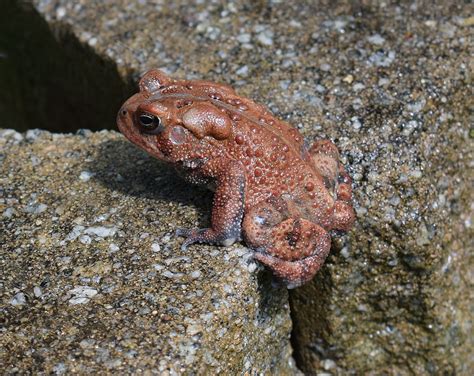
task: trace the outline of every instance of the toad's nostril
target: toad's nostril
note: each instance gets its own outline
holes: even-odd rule
[[[122,111],[121,109],[121,115],[123,116],[127,115],[127,111],[123,109]]]

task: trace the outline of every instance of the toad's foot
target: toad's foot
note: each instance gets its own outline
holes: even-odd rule
[[[272,270],[277,280],[285,285],[289,290],[300,286],[310,281],[320,268],[324,261],[325,257],[321,258],[321,255],[313,255],[297,261],[286,261],[265,253],[255,252],[254,258]]]

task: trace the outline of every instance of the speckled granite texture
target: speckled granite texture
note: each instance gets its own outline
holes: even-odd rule
[[[292,343],[298,366],[308,374],[473,374],[472,352],[473,250],[472,210],[473,192],[472,45],[474,7],[466,2],[379,2],[375,1],[307,2],[260,1],[256,2],[100,1],[34,0],[35,6],[62,45],[64,31],[113,66],[124,85],[147,69],[156,66],[177,77],[202,78],[229,83],[241,93],[267,105],[277,115],[297,126],[308,139],[329,138],[335,141],[354,180],[355,206],[359,220],[349,235],[337,236],[330,258],[313,283],[290,294],[293,323]],[[127,170],[121,178],[82,175],[91,182],[89,193],[63,202],[84,211],[82,222],[69,217],[55,232],[74,237],[70,266],[59,264],[60,245],[48,251],[53,257],[44,256],[27,269],[12,269],[15,287],[8,287],[4,301],[15,321],[8,321],[7,339],[18,345],[17,367],[50,361],[47,350],[57,343],[70,365],[89,367],[122,358],[122,366],[147,368],[150,363],[138,365],[156,346],[135,347],[143,352],[126,360],[112,351],[111,336],[138,332],[138,328],[159,324],[137,313],[138,321],[126,322],[134,311],[106,316],[106,308],[93,308],[94,299],[112,299],[90,282],[79,282],[93,273],[85,267],[85,278],[74,269],[103,260],[92,251],[102,224],[89,216],[88,200],[100,198],[96,190],[105,196],[100,213],[132,226],[132,238],[119,250],[129,258],[112,256],[125,265],[120,273],[100,271],[118,284],[113,297],[132,295],[131,306],[142,304],[137,294],[148,288],[160,297],[151,278],[146,286],[141,280],[143,272],[155,264],[163,265],[154,278],[163,278],[164,270],[189,278],[188,273],[201,269],[202,277],[192,282],[196,289],[207,291],[202,285],[216,280],[213,290],[225,289],[207,267],[184,269],[196,256],[220,270],[222,258],[242,248],[193,247],[193,256],[161,253],[179,249],[175,239],[160,243],[176,226],[200,220],[190,197],[205,192],[182,186],[172,175],[122,143],[117,135],[90,136],[116,139],[100,152],[71,144],[74,151],[93,155],[98,164],[110,161],[109,171]],[[59,191],[44,192],[47,203],[29,196],[40,188],[21,183],[22,176],[17,178],[16,193],[6,192],[3,224],[16,223],[19,212],[19,230],[45,232],[44,219]],[[249,296],[282,320],[271,324],[282,342],[288,326],[285,295],[256,280],[256,275],[242,271],[244,282],[236,296]],[[36,301],[32,276],[47,273],[57,286],[72,285],[61,293],[69,311],[58,310],[64,317],[55,323],[53,312],[17,302]],[[64,325],[68,315],[79,315],[88,335],[70,340],[45,330],[47,325]],[[26,250],[7,253],[21,265],[40,251],[35,235],[19,240]],[[107,80],[103,80],[104,91],[86,90],[93,105],[122,91],[114,87],[107,96]],[[21,169],[31,163],[26,142],[13,147],[26,157],[5,159]],[[260,353],[250,363],[268,364],[278,351],[289,351],[281,342],[272,354]],[[245,369],[239,357],[244,353],[224,347],[217,353],[222,357],[237,355],[239,371]],[[166,354],[185,367],[186,351],[176,348]],[[191,257],[176,264],[181,270],[150,259],[182,257]],[[116,207],[114,193],[130,208],[118,215],[107,211]],[[113,127],[113,119],[95,124],[92,116],[90,128]],[[145,160],[144,164],[131,163],[111,155],[130,155],[133,161]],[[29,329],[36,314],[46,323]],[[70,299],[89,300],[85,305],[69,306]],[[25,197],[17,204],[8,204],[9,195]],[[166,289],[164,301],[181,298]],[[249,307],[235,303],[238,318]],[[239,265],[248,256],[236,254],[232,262]],[[64,282],[58,274],[63,269],[71,271]],[[242,325],[240,333],[261,334]],[[74,171],[75,185],[81,181],[81,171]],[[110,332],[115,319],[121,334]],[[97,354],[108,348],[106,362]],[[159,303],[144,303],[152,312]],[[197,212],[208,215],[210,204]],[[160,244],[160,252],[153,252],[152,243]],[[122,227],[107,242],[127,230]],[[128,270],[136,270],[128,283]],[[253,294],[260,285],[260,299]],[[69,66],[68,54],[61,66]],[[185,338],[187,324],[181,323]],[[164,367],[174,363],[166,358]],[[136,253],[143,261],[133,261]],[[130,198],[129,189],[138,191]],[[32,172],[28,179],[39,179]],[[223,343],[216,340],[214,349]],[[86,339],[84,347],[76,346]]]
[[[0,341],[3,370],[10,374],[20,373],[95,374],[99,372],[128,373],[144,371],[166,374],[229,372],[233,374],[277,371],[290,374],[293,367],[289,337],[291,328],[287,290],[272,288],[268,274],[259,273],[260,267],[251,259],[249,251],[240,245],[226,248],[194,246],[187,251],[180,251],[181,239],[173,236],[176,226],[190,227],[201,223],[196,212],[206,212],[211,197],[206,191],[187,187],[172,172],[132,146],[116,132],[83,132],[79,135],[56,135],[43,131],[29,131],[24,135],[8,130],[0,130],[1,167],[1,221],[2,315],[5,322]]]

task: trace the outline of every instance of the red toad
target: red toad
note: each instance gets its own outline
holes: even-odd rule
[[[339,161],[339,152],[330,140],[318,140],[308,147],[300,133],[288,124],[275,118],[265,107],[238,95],[229,86],[205,81],[191,80],[174,80],[158,70],[151,70],[142,77],[139,84],[139,92],[127,100],[118,113],[117,120],[119,129],[129,140],[155,157],[171,164],[190,182],[215,186],[211,228],[176,231],[185,238],[182,249],[195,242],[229,245],[242,239],[255,251],[255,258],[272,270],[275,276],[289,288],[297,287],[311,280],[323,263],[330,249],[330,230],[348,230],[353,224],[355,217],[351,202],[351,179]]]

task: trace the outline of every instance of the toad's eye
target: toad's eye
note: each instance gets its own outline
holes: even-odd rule
[[[152,130],[150,129],[155,129],[159,124],[160,126],[161,121],[159,118],[151,114],[145,113],[139,115],[139,121],[142,126],[147,129]]]
[[[146,113],[142,113],[138,116],[138,120],[141,126],[142,126],[145,133],[153,134],[157,134],[163,130],[163,126],[161,124],[161,119],[158,117],[152,114]]]

